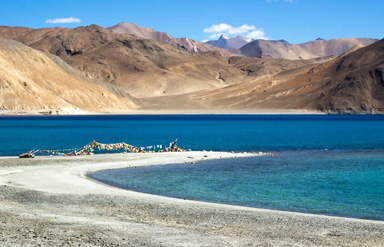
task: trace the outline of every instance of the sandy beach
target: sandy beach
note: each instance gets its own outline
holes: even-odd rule
[[[201,160],[242,157],[258,154],[243,153],[239,154],[222,152],[186,152],[178,153],[112,154],[75,157],[40,157],[33,159],[20,159],[13,157],[0,157],[0,246],[384,246],[384,222],[278,211],[185,200],[145,194],[125,190],[105,185],[87,178],[86,174],[95,171],[128,167],[196,162]]]

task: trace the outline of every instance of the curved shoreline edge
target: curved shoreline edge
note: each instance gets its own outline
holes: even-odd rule
[[[384,222],[383,220],[379,220],[359,218],[350,217],[333,215],[320,214],[300,212],[294,211],[274,209],[255,207],[249,206],[245,206],[233,204],[220,203],[208,201],[193,200],[187,199],[188,202],[204,205],[208,207],[227,207],[234,210],[246,210],[253,211],[251,210],[274,212],[303,215],[304,216],[313,216],[339,218],[343,219],[356,220],[361,220],[371,222]],[[129,168],[130,169],[135,167],[129,166],[130,167],[112,168],[105,169],[89,172],[84,173],[84,177],[89,180],[102,185],[112,188],[116,188],[122,190],[145,195],[156,197],[171,201],[171,200],[175,200],[178,202],[182,202],[186,200],[182,198],[155,194],[143,192],[127,189],[103,182],[93,178],[89,176],[89,174],[111,170],[116,170]],[[220,159],[233,159],[249,157],[254,157],[268,155],[272,153],[245,153],[245,156],[242,156],[242,153],[237,153],[238,157],[211,158],[213,159],[207,158],[195,162],[199,162],[207,160]],[[158,164],[154,166],[173,165],[173,163],[168,164]],[[192,162],[185,162],[183,163],[177,163],[180,164],[188,164]],[[138,165],[141,166],[150,166],[148,165]]]
[[[320,245],[341,246],[339,240],[346,246],[352,246],[360,244],[372,246],[384,246],[384,222],[379,221],[331,216],[266,209],[247,207],[180,199],[131,191],[111,186],[89,178],[86,174],[102,170],[125,168],[137,166],[176,164],[212,159],[248,157],[261,154],[249,153],[203,152],[181,152],[183,153],[127,154],[114,154],[72,157],[42,157],[24,160],[12,158],[4,158],[0,160],[0,190],[6,191],[11,189],[36,192],[52,196],[77,198],[81,200],[86,197],[95,196],[102,202],[110,200],[110,197],[119,197],[129,209],[131,202],[143,211],[141,216],[124,221],[125,224],[132,224],[143,221],[145,227],[136,229],[136,234],[144,237],[155,229],[159,229],[159,235],[150,238],[167,238],[167,245],[183,245],[172,237],[165,237],[172,233],[180,231],[187,236],[185,241],[192,241],[197,235],[196,246],[200,243],[199,239],[208,247],[222,242],[226,246],[240,246],[249,243],[267,243],[277,245],[300,243],[304,246],[316,246]],[[31,209],[29,204],[4,200],[0,200],[0,214],[16,212],[20,214],[29,210],[40,217],[45,217],[47,208],[51,208],[52,204],[46,200],[42,202],[45,209]],[[97,224],[98,220],[109,222],[110,218],[100,212],[99,219],[89,219],[89,225]],[[168,215],[169,219],[159,215],[158,210],[166,208],[162,214]],[[99,204],[90,208],[96,211],[101,210]],[[76,217],[84,216],[74,207]],[[223,227],[211,232],[218,224]],[[62,215],[67,215],[68,212],[63,209]],[[232,232],[238,232],[240,236],[235,236]],[[114,222],[111,227],[117,231]],[[174,222],[186,222],[181,225]],[[180,216],[179,211],[186,213]],[[139,209],[133,209],[132,214]]]
[[[223,152],[194,151],[190,152],[160,153],[145,153],[113,154],[101,154],[89,156],[59,157],[61,156],[38,157],[34,159],[18,159],[15,157],[5,157],[0,161],[6,164],[12,161],[11,163],[4,167],[0,165],[0,185],[15,186],[21,188],[30,189],[43,192],[65,194],[87,194],[91,193],[100,194],[119,195],[126,194],[127,192],[147,195],[149,194],[131,191],[108,185],[89,178],[86,174],[104,170],[117,169],[142,166],[161,165],[168,165],[184,163],[197,162],[206,160],[250,157],[270,154],[268,153],[235,153]],[[30,179],[34,177],[39,177],[39,180]],[[78,186],[82,186],[80,190]]]

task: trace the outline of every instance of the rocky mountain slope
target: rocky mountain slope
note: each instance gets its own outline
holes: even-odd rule
[[[217,51],[224,55],[228,55],[226,56],[232,55],[232,52],[224,49],[221,49],[215,46],[201,42],[196,41],[189,38],[188,37],[184,38],[175,38],[168,34],[163,32],[156,31],[150,28],[144,28],[132,23],[122,22],[118,24],[108,28],[110,30],[117,33],[128,34],[134,35],[140,38],[149,39],[172,45],[184,49],[188,51],[201,53],[204,52]]]
[[[259,40],[252,41],[239,49],[238,54],[243,56],[265,58],[280,58],[293,60],[304,59],[308,59],[331,56],[338,56],[355,46],[365,46],[377,42],[377,39],[357,38],[347,38],[343,39],[338,39],[324,40],[320,39],[302,44],[293,44],[283,41]]]
[[[192,53],[180,48],[151,40],[139,38],[131,35],[116,33],[95,25],[72,29],[65,28],[43,29],[26,29],[0,27],[0,36],[12,38],[41,51],[45,51],[58,56],[64,60],[75,69],[82,72],[91,79],[101,80],[117,86],[136,97],[159,95],[180,94],[201,90],[219,88],[240,80],[244,77],[245,73],[227,64],[227,58],[213,52],[208,54]],[[228,80],[218,80],[218,75]]]
[[[219,40],[211,40],[204,43],[215,46],[220,48],[232,50],[233,49],[238,49],[242,47],[252,41],[254,40],[242,36],[230,37],[228,37],[223,34],[217,39]]]
[[[270,77],[262,77],[232,85],[220,90],[214,90],[190,95],[189,99],[195,103],[204,101],[205,107],[218,105],[222,107],[255,109],[299,109],[318,110],[333,113],[384,113],[384,39],[378,42],[333,59],[316,64],[309,64],[301,67],[280,72]]]
[[[361,40],[349,50],[336,57],[332,56],[299,60],[277,59],[234,56],[226,57],[217,52],[195,53],[176,46],[127,34],[114,32],[96,25],[73,29],[65,28],[53,28],[35,29],[12,27],[0,27],[0,37],[16,40],[23,43],[2,39],[0,58],[1,69],[0,80],[0,107],[24,112],[30,108],[46,111],[53,109],[76,109],[96,111],[137,109],[302,109],[341,113],[350,112],[365,113],[384,112],[383,83],[383,40],[366,47]],[[317,51],[313,48],[307,48],[313,52],[339,52],[344,49],[337,41],[334,47],[324,45],[322,50]]]
[[[59,58],[49,54],[45,54],[13,40],[4,39],[0,38],[0,109],[4,110],[20,112],[51,113],[80,113],[84,110],[89,111],[122,110],[137,109],[136,105],[128,98],[117,95],[107,88],[89,81],[74,70]]]

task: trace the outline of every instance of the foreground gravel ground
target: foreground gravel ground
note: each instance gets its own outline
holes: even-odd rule
[[[135,192],[131,194],[112,195],[92,193],[83,195],[44,192],[27,189],[20,184],[9,184],[0,185],[0,246],[384,246],[384,222],[309,215],[277,211],[253,209],[248,208],[171,199],[159,199],[148,197],[135,196]],[[0,160],[0,177],[3,169],[11,167],[16,170],[23,170],[25,166],[48,166],[53,161],[36,159],[32,161]],[[77,166],[91,162],[98,162],[99,158],[93,158],[77,161]],[[54,162],[65,166],[73,161],[58,160]]]

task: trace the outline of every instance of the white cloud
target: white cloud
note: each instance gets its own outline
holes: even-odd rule
[[[204,33],[209,34],[208,38],[212,39],[216,39],[218,38],[223,34],[227,36],[231,37],[239,35],[242,35],[248,38],[255,39],[268,39],[265,35],[264,31],[261,29],[256,28],[254,25],[243,24],[243,25],[235,27],[231,25],[225,23],[221,23],[219,24],[213,25],[203,30]]]
[[[265,35],[264,31],[262,30],[256,30],[251,32],[250,32],[245,35],[244,36],[250,39],[268,39]]]
[[[233,26],[223,23],[219,24],[210,26],[212,27],[206,28],[202,31],[205,33],[213,33],[222,32],[226,31],[232,27]]]
[[[47,23],[54,24],[61,23],[79,23],[82,21],[78,18],[68,17],[70,18],[61,18],[49,19],[44,22]]]
[[[249,25],[245,24],[243,25],[238,27],[234,27],[227,32],[230,34],[241,34],[246,33],[252,30],[256,30],[256,27],[253,25]]]
[[[203,31],[206,33],[220,33],[237,34],[241,34],[246,33],[252,30],[254,30],[257,28],[253,25],[249,25],[245,24],[241,26],[237,27],[234,27],[230,25],[223,23],[219,23],[221,24],[213,25],[209,28],[205,28]]]
[[[208,39],[204,39],[200,42],[206,43],[204,42],[210,41]]]

